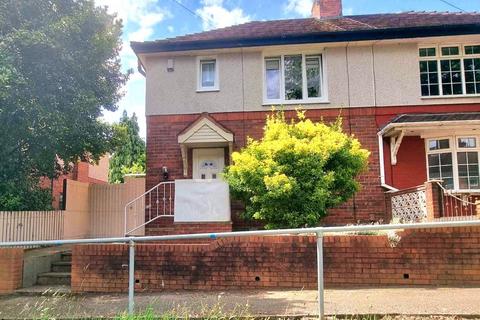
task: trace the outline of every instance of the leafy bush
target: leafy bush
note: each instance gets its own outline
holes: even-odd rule
[[[276,228],[314,226],[318,224],[321,218],[327,215],[328,209],[347,201],[360,187],[355,178],[367,167],[369,152],[362,148],[358,140],[342,132],[340,117],[334,124],[315,123],[305,117],[305,111],[297,111],[297,119],[287,122],[283,112],[273,112],[267,119],[263,138],[259,141],[248,139],[246,148],[232,154],[233,164],[226,168],[224,176],[230,187],[232,197],[242,200],[245,205],[244,217],[263,221],[268,229]]]
[[[40,187],[38,181],[32,181],[29,179],[25,180],[7,181],[0,182],[0,211],[18,211],[41,210],[50,210],[52,207],[52,197],[50,189],[44,189]]]

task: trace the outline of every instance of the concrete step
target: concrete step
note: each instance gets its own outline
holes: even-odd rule
[[[59,261],[57,262],[53,262],[51,267],[51,271],[54,272],[61,272],[70,273],[71,271],[71,261]]]
[[[70,262],[72,261],[72,253],[70,252],[64,252],[62,253],[61,254],[61,261]]]
[[[15,291],[17,294],[27,296],[63,296],[71,294],[71,290],[70,285],[35,285],[35,286],[24,288],[19,289]]]
[[[37,282],[38,285],[70,285],[71,283],[71,273],[69,272],[46,272],[48,273],[43,273],[38,275]]]

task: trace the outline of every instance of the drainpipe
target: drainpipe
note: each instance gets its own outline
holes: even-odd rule
[[[392,191],[397,191],[399,190],[385,183],[385,177],[384,158],[383,137],[384,130],[382,130],[377,134],[378,136],[378,146],[379,152],[380,170],[380,174],[381,186]]]

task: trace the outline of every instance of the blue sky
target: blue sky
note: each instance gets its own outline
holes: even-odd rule
[[[105,119],[110,122],[118,121],[123,110],[127,110],[129,114],[135,112],[139,118],[139,123],[142,137],[145,137],[145,118],[144,114],[145,94],[145,79],[136,71],[136,58],[129,46],[130,40],[139,41],[161,39],[245,22],[255,20],[266,20],[305,17],[309,16],[312,0],[176,0],[196,14],[191,13],[173,0],[95,0],[98,5],[107,5],[111,13],[115,13],[124,21],[123,48],[121,53],[122,65],[125,70],[131,68],[135,70],[124,90],[126,96],[120,101],[118,112],[109,112],[104,115]],[[343,15],[411,11],[459,11],[453,7],[439,0],[343,0]],[[480,0],[446,0],[450,3],[466,11],[480,11]],[[196,16],[209,18],[202,19]]]

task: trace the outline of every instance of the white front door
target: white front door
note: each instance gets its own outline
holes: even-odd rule
[[[193,149],[193,179],[218,179],[220,174],[223,170],[225,166],[225,157],[223,148],[203,148],[201,149]]]

